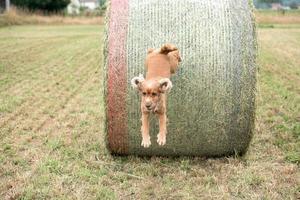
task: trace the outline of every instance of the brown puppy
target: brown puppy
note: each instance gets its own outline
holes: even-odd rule
[[[134,77],[131,81],[133,87],[140,91],[142,95],[141,109],[142,113],[142,125],[141,129],[142,135],[142,141],[141,145],[147,149],[151,144],[149,132],[149,114],[152,113],[157,114],[159,121],[159,132],[157,136],[157,141],[159,145],[164,145],[166,142],[167,127],[166,126],[167,121],[166,110],[166,94],[172,87],[172,83],[169,79],[171,75],[175,73],[181,60],[178,49],[173,45],[169,44],[165,44],[160,48],[155,50],[153,49],[149,49],[145,64],[147,72],[145,80],[141,74],[139,77]]]

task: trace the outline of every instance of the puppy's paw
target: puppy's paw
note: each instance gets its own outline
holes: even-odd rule
[[[146,138],[143,138],[142,141],[141,146],[145,147],[143,148],[148,148],[151,144],[150,137]]]
[[[160,132],[157,136],[158,140],[157,138],[157,143],[161,146],[165,145],[166,143],[166,134],[161,134]]]

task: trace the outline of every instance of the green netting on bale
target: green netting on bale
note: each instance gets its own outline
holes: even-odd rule
[[[167,0],[163,1],[155,0],[128,0],[128,16],[126,40],[127,84],[126,97],[126,118],[127,130],[123,133],[128,135],[125,142],[128,147],[126,154],[149,155],[192,155],[211,156],[226,155],[245,152],[252,137],[254,127],[256,70],[255,62],[256,54],[256,46],[255,27],[252,14],[252,4],[247,0]],[[158,131],[158,121],[155,116],[151,118],[150,132],[152,145],[146,149],[141,146],[141,127],[140,96],[130,85],[130,80],[135,76],[145,73],[144,63],[147,48],[158,48],[165,43],[173,43],[179,48],[182,59],[179,70],[171,79],[173,86],[172,90],[168,95],[168,132],[166,145],[161,147],[156,142]],[[111,6],[110,13],[115,8]],[[113,20],[109,18],[108,23]],[[108,35],[112,33],[108,30]]]

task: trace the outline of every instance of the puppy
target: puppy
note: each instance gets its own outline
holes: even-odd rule
[[[148,52],[145,63],[146,72],[146,79],[144,79],[142,75],[133,78],[131,81],[132,86],[139,91],[142,96],[141,106],[142,118],[141,117],[142,123],[141,131],[142,133],[142,141],[141,146],[148,148],[151,144],[149,132],[149,117],[150,113],[156,114],[159,119],[159,132],[157,136],[157,141],[159,145],[165,145],[166,141],[167,128],[166,125],[167,121],[166,108],[166,104],[167,98],[166,94],[172,87],[172,83],[169,79],[171,75],[175,73],[181,60],[178,48],[171,44],[164,44],[161,48],[157,49],[149,49]]]

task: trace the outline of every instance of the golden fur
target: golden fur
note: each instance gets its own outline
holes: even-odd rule
[[[181,60],[179,52],[177,48],[173,45],[169,44],[165,44],[160,48],[155,50],[149,48],[145,63],[145,66],[147,71],[145,80],[142,76],[132,78],[132,83],[133,87],[139,90],[142,96],[141,106],[142,118],[142,125],[141,129],[142,135],[142,141],[141,145],[146,148],[150,146],[151,144],[149,132],[149,115],[152,113],[157,115],[159,119],[159,132],[157,136],[157,141],[159,145],[164,145],[166,142],[167,127],[166,126],[167,120],[166,109],[167,93],[172,87],[172,83],[169,79],[171,75],[175,73]]]

